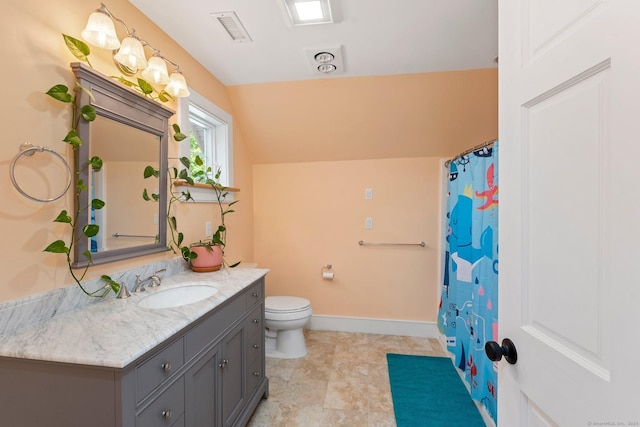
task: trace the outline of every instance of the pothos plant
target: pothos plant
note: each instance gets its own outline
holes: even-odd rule
[[[78,133],[78,126],[81,119],[90,122],[96,119],[96,111],[92,105],[83,105],[78,108],[77,101],[79,91],[85,91],[92,100],[93,96],[88,89],[82,86],[76,80],[74,88],[70,91],[69,87],[64,84],[55,85],[48,90],[46,94],[59,101],[71,106],[71,128],[63,140],[72,147],[74,154],[74,170],[76,178],[75,193],[75,212],[70,213],[63,209],[53,221],[68,224],[72,230],[68,242],[57,240],[47,246],[45,252],[65,254],[70,274],[79,287],[86,295],[94,297],[103,297],[109,294],[112,290],[117,293],[121,285],[106,275],[100,277],[107,285],[92,292],[87,290],[81,283],[92,263],[91,251],[87,250],[82,254],[87,260],[87,264],[79,275],[73,270],[71,255],[73,247],[80,239],[91,238],[98,234],[100,227],[96,224],[88,224],[82,228],[80,237],[76,226],[79,216],[86,214],[89,208],[98,210],[103,208],[105,204],[101,199],[92,199],[87,206],[80,206],[80,197],[83,191],[89,190],[79,175],[89,167],[98,172],[102,167],[102,159],[96,156],[92,157],[86,166],[81,169],[78,160],[77,152],[83,143]],[[145,96],[158,101],[165,102],[174,98],[164,90],[158,92],[145,80],[138,78],[136,82],[132,82],[120,76],[111,76],[121,83],[140,92]],[[69,35],[62,34],[65,43],[70,52],[79,60],[86,63],[93,69],[89,59],[90,48],[87,44]]]
[[[54,220],[54,222],[69,224],[71,231],[68,243],[63,240],[57,240],[47,246],[44,251],[54,253],[61,253],[66,255],[69,272],[74,280],[86,295],[101,297],[105,296],[112,290],[117,293],[120,285],[106,276],[102,278],[108,283],[104,287],[92,292],[89,291],[81,284],[92,262],[91,252],[87,250],[82,254],[88,261],[86,266],[79,275],[73,270],[71,255],[74,244],[83,238],[91,238],[97,235],[99,231],[99,226],[95,224],[88,224],[82,228],[82,236],[78,236],[77,224],[79,216],[86,213],[89,208],[96,209],[102,209],[106,203],[99,199],[92,199],[87,206],[80,206],[80,197],[83,191],[87,191],[87,186],[80,177],[81,173],[89,167],[98,172],[102,167],[102,159],[94,155],[82,169],[79,164],[77,152],[83,143],[78,133],[78,126],[81,119],[90,122],[96,119],[96,112],[93,106],[89,105],[77,106],[78,91],[86,91],[93,100],[92,93],[77,82],[71,93],[65,84],[58,84],[49,89],[46,94],[59,101],[71,106],[71,128],[63,140],[72,147],[74,154],[74,171],[76,178],[75,187],[75,202],[76,210],[70,214],[67,210],[62,210]],[[84,43],[63,34],[66,44],[74,55],[88,63],[89,48]],[[79,57],[76,52],[82,52]]]
[[[200,156],[195,156],[193,161],[199,168],[191,168],[192,162],[188,157],[182,157],[178,159],[184,168],[179,170],[175,167],[170,167],[168,172],[169,182],[169,195],[167,207],[167,221],[169,226],[170,236],[169,248],[175,253],[179,253],[186,262],[198,257],[191,249],[196,246],[203,246],[210,250],[215,246],[220,246],[222,253],[222,262],[224,267],[233,268],[240,264],[240,261],[230,265],[226,262],[225,253],[227,230],[225,222],[226,215],[235,212],[231,207],[239,201],[236,200],[225,205],[224,201],[228,194],[228,188],[220,184],[221,171],[219,167],[214,174],[212,168],[206,165]],[[216,202],[220,215],[220,223],[216,231],[211,238],[192,243],[188,245],[184,244],[184,234],[179,231],[177,219],[171,212],[174,203],[194,200],[188,189],[178,191],[174,189],[174,184],[177,180],[181,180],[191,185],[201,183],[209,185],[216,195]],[[144,171],[144,178],[159,177],[159,171],[151,166],[147,166]],[[178,125],[174,124],[174,139],[179,142],[186,138]],[[160,195],[153,193],[149,194],[145,188],[142,195],[144,200],[151,201],[158,201]]]

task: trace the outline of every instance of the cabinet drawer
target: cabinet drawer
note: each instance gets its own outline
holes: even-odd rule
[[[187,333],[186,338],[186,358],[189,360],[220,336],[227,328],[238,320],[242,316],[245,311],[245,303],[244,298],[240,297],[224,303],[223,306],[218,308],[204,320]]]
[[[263,361],[262,357],[258,357],[251,363],[250,363],[246,373],[247,377],[246,376],[247,392],[247,396],[250,396],[253,392],[258,383],[264,375],[263,368]]]
[[[184,378],[180,378],[173,384],[137,416],[136,421],[136,427],[171,427],[184,426]]]
[[[246,307],[248,308],[259,302],[261,302],[264,298],[263,280],[259,280],[258,282],[250,286],[246,293]]]
[[[262,304],[261,304],[252,310],[247,319],[247,334],[251,337],[257,334],[262,335],[264,330],[263,315],[263,311]]]
[[[176,341],[137,367],[136,368],[136,398],[138,402],[144,398],[158,386],[180,368],[184,363],[184,352],[183,337]]]
[[[253,362],[257,356],[261,355],[264,351],[264,325],[262,315],[262,303],[250,313],[245,322],[245,338],[246,358],[249,363]]]

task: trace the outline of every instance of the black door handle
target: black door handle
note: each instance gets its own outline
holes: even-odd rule
[[[502,358],[504,356],[508,363],[513,364],[517,363],[517,353],[516,348],[513,342],[510,339],[506,338],[502,340],[502,345],[500,345],[494,341],[490,341],[486,342],[485,347],[485,352],[488,358],[493,361],[500,361]]]

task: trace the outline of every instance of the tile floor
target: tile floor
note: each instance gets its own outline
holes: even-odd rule
[[[386,353],[446,355],[437,339],[370,334],[323,331],[305,331],[308,354],[302,359],[280,359],[266,358],[266,373],[269,379],[270,389],[269,399],[262,401],[250,421],[247,427],[306,427],[319,426],[378,427],[395,426],[386,359]]]

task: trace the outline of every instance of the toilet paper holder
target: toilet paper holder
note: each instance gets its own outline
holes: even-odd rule
[[[332,271],[332,265],[330,264],[324,265],[326,266],[321,267],[321,274],[323,279],[332,280],[333,280],[334,276],[334,274]]]

